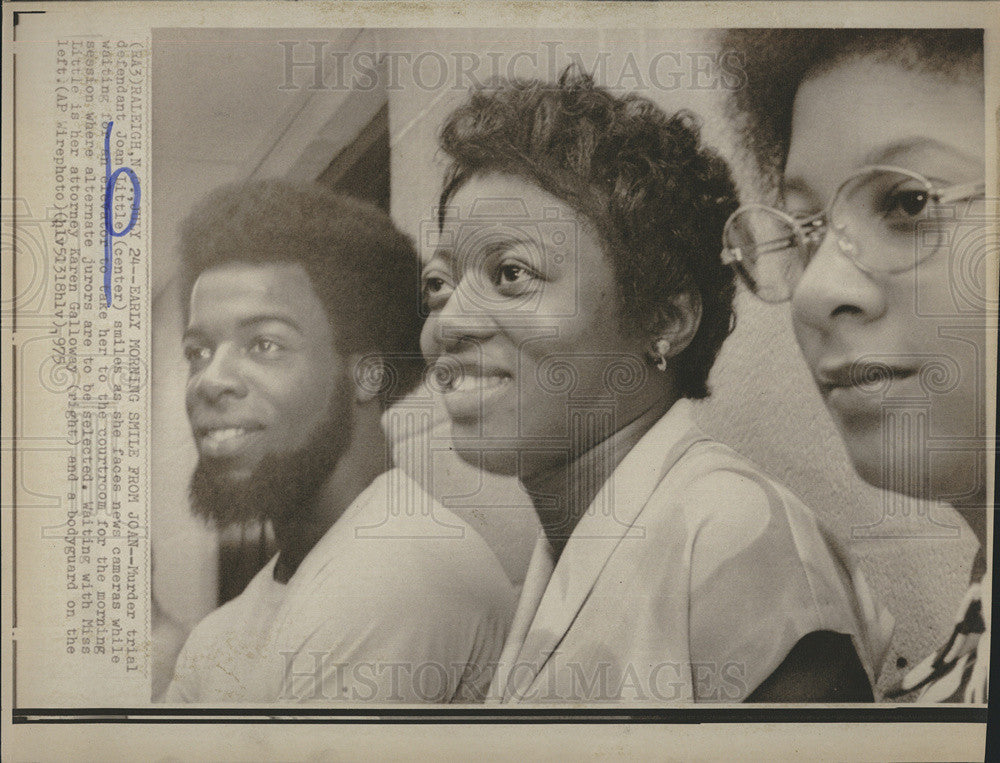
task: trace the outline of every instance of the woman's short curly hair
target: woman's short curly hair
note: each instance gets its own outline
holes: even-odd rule
[[[789,146],[794,98],[801,82],[809,76],[819,74],[851,59],[870,58],[878,62],[894,64],[908,70],[934,73],[955,79],[983,76],[983,31],[979,29],[730,29],[722,36],[721,47],[724,55],[735,56],[745,75],[745,85],[732,92],[727,107],[743,143],[767,178],[775,179],[782,173]]]
[[[591,77],[571,65],[555,84],[534,80],[498,80],[473,93],[470,101],[452,113],[441,130],[440,145],[451,161],[440,201],[441,214],[450,198],[469,178],[496,172],[520,177],[558,198],[584,216],[593,225],[616,276],[620,322],[625,330],[638,335],[654,332],[670,308],[668,297],[689,291],[701,299],[702,319],[691,344],[675,359],[677,392],[690,398],[707,397],[707,377],[722,344],[732,328],[735,284],[732,270],[720,263],[719,252],[724,223],[737,205],[737,194],[726,162],[700,143],[700,121],[691,113],[682,111],[669,116],[651,101],[634,94],[619,97],[596,85]]]
[[[206,196],[182,224],[180,245],[185,303],[198,276],[208,268],[233,262],[260,263],[298,263],[305,270],[330,319],[339,353],[379,355],[382,359],[380,401],[386,405],[414,388],[424,373],[418,340],[422,326],[419,284],[420,263],[411,240],[395,227],[389,216],[372,204],[338,194],[316,183],[294,183],[276,179],[247,181],[222,186]]]

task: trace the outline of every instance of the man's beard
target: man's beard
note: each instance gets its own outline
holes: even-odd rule
[[[226,468],[219,461],[200,459],[191,477],[189,492],[192,510],[219,529],[233,525],[248,526],[268,520],[277,521],[293,518],[296,513],[306,512],[351,441],[350,399],[337,390],[331,403],[331,412],[317,427],[304,447],[291,452],[266,455],[248,477],[234,479],[228,476]]]

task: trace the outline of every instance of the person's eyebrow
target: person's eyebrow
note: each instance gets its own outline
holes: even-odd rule
[[[981,157],[977,157],[955,146],[924,136],[913,136],[882,146],[876,147],[863,156],[857,169],[873,165],[890,165],[912,154],[922,151],[933,151],[964,162],[972,162],[981,161]],[[783,177],[780,188],[781,198],[786,198],[791,194],[799,194],[813,201],[817,200],[815,192],[803,178],[796,176],[794,177]]]
[[[431,264],[442,260],[445,266],[450,268],[454,258],[454,254],[450,247],[437,247],[434,251],[427,263],[423,266],[422,270],[426,270]]]
[[[241,328],[247,328],[256,326],[263,323],[276,322],[284,324],[301,334],[303,330],[299,323],[289,316],[282,314],[275,313],[271,314],[266,314],[250,316],[239,321],[238,326]]]
[[[530,236],[525,235],[519,231],[501,231],[492,237],[483,247],[483,251],[486,256],[495,256],[506,252],[515,247],[520,246],[530,247],[534,243],[541,247],[541,241],[537,242],[533,242]]]
[[[206,338],[205,333],[196,327],[187,327],[182,336],[182,342],[185,342],[193,340],[202,340]]]
[[[289,316],[275,313],[273,314],[253,315],[239,321],[237,325],[240,328],[251,328],[264,323],[277,322],[287,326],[300,334],[304,333],[299,323]],[[183,342],[195,340],[207,340],[209,334],[197,326],[188,326],[181,337]]]
[[[517,227],[500,226],[498,230],[491,230],[488,239],[481,244],[481,253],[487,256],[495,256],[503,253],[517,246],[544,249],[544,243],[541,237],[535,237]]]
[[[925,136],[915,136],[896,141],[886,146],[878,146],[865,155],[862,161],[864,165],[891,164],[905,155],[922,151],[934,151],[967,162],[981,160],[982,158],[969,153],[956,146]]]
[[[819,203],[818,196],[814,190],[805,179],[797,176],[791,177],[783,177],[779,189],[781,199],[787,199],[790,195],[794,194],[802,196],[812,202]]]

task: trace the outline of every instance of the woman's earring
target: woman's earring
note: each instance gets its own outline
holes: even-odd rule
[[[668,340],[661,338],[656,343],[656,357],[657,355],[656,366],[659,371],[665,371],[667,364],[667,355],[670,349],[670,343]]]

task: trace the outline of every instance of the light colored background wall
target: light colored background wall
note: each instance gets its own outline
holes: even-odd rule
[[[747,166],[735,153],[721,109],[724,90],[711,84],[712,45],[703,33],[635,30],[538,33],[531,30],[379,30],[362,32],[218,33],[219,45],[203,32],[196,44],[189,33],[160,33],[154,48],[154,238],[156,253],[154,320],[154,465],[156,592],[166,610],[191,625],[211,607],[214,594],[214,537],[188,515],[185,492],[194,456],[183,415],[183,367],[179,350],[180,322],[173,282],[176,226],[201,194],[230,179],[291,171],[296,146],[303,152],[311,124],[332,128],[323,115],[339,113],[345,93],[278,90],[284,77],[279,39],[332,40],[329,47],[396,54],[397,71],[388,87],[392,170],[392,213],[399,226],[416,238],[432,218],[444,168],[435,137],[444,116],[465,99],[471,75],[483,80],[495,65],[523,76],[550,77],[576,56],[591,68],[605,52],[603,83],[620,91],[638,90],[669,111],[688,107],[704,118],[704,140],[732,160],[740,186],[751,188]],[[860,561],[880,599],[896,614],[897,628],[880,686],[890,685],[897,677],[896,659],[919,660],[947,634],[956,605],[966,585],[976,543],[950,508],[906,502],[866,486],[857,479],[795,347],[786,307],[761,305],[742,292],[737,299],[738,327],[724,348],[712,376],[713,396],[697,408],[705,430],[741,451],[793,489]],[[529,504],[514,482],[482,475],[461,463],[441,444],[445,430],[440,417],[430,461],[434,491],[478,524],[514,579],[521,577],[537,527]],[[660,88],[649,77],[650,63],[660,54]],[[960,531],[951,538],[935,521]],[[306,58],[309,49],[301,45],[295,55]],[[310,74],[300,73],[297,80],[308,85]],[[415,61],[424,65],[415,76]]]
[[[310,156],[324,125],[346,97],[346,92],[285,90],[281,40],[327,40],[332,48],[350,46],[360,30],[343,30],[308,33],[301,30],[184,30],[157,30],[153,52],[153,164],[155,181],[152,186],[153,284],[153,412],[155,441],[152,479],[154,502],[154,592],[164,611],[189,628],[215,607],[217,586],[217,537],[188,512],[187,485],[196,457],[184,412],[184,391],[187,369],[181,353],[182,321],[176,273],[179,224],[203,195],[220,185],[253,176],[283,175],[297,169],[298,160]],[[337,152],[333,145],[327,161]]]

